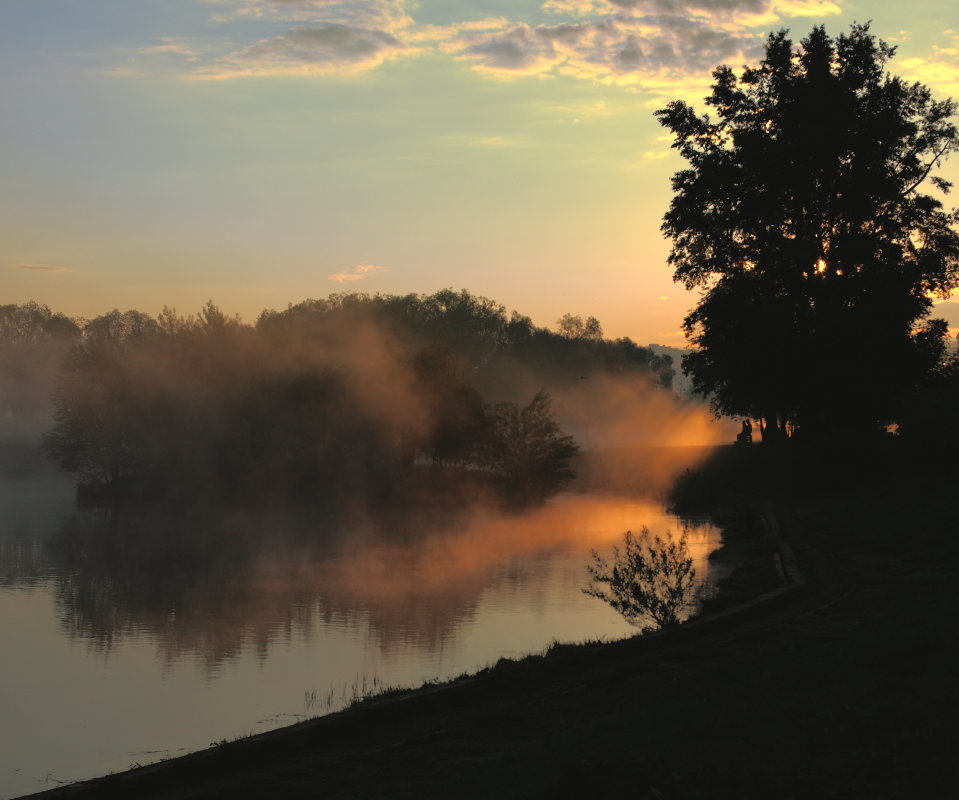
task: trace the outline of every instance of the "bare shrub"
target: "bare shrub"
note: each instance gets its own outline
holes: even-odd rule
[[[689,554],[685,532],[676,540],[668,530],[664,537],[652,535],[644,525],[638,536],[627,530],[624,535],[624,550],[614,546],[611,565],[593,549],[592,553],[593,563],[586,566],[593,584],[583,590],[585,594],[604,600],[631,623],[640,626],[643,633],[679,625],[682,609],[696,600],[699,594],[693,562]]]

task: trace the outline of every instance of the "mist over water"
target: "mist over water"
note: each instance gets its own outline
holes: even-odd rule
[[[631,342],[563,338],[480,298],[445,291],[432,297],[380,298],[341,296],[263,315],[255,328],[227,318],[210,303],[198,317],[113,312],[72,333],[78,344],[66,358],[58,387],[59,460],[77,471],[86,502],[77,507],[72,478],[52,474],[10,432],[35,431],[44,409],[27,415],[19,396],[6,399],[0,439],[0,635],[10,656],[0,663],[0,797],[9,797],[198,749],[222,738],[254,733],[341,708],[368,689],[449,678],[562,641],[617,638],[636,632],[603,602],[583,595],[591,549],[607,553],[627,530],[678,531],[684,523],[662,512],[671,481],[736,432],[713,421],[702,405],[678,398],[664,384],[669,365]],[[690,527],[690,546],[702,578],[719,534],[707,524]]]
[[[0,539],[0,617],[6,653],[0,671],[3,706],[0,796],[8,797],[53,786],[45,780],[75,780],[196,749],[226,737],[261,731],[340,707],[373,684],[411,685],[479,669],[500,659],[537,651],[553,642],[627,636],[635,631],[605,605],[582,594],[589,549],[607,550],[629,528],[677,529],[681,522],[664,516],[657,502],[568,493],[531,512],[512,514],[481,508],[440,516],[325,515],[312,507],[178,511],[165,516],[133,510],[75,509],[69,480],[38,478],[2,482],[5,526]],[[707,527],[692,529],[691,544],[702,575],[706,553],[717,545],[717,532]]]
[[[435,649],[448,643],[473,616],[487,589],[503,580],[519,585],[550,559],[566,559],[616,544],[625,530],[665,518],[658,504],[616,497],[567,494],[538,509],[515,515],[478,508],[441,521],[422,517],[387,520],[364,517],[324,518],[311,509],[252,513],[248,510],[162,517],[99,509],[79,511],[62,520],[51,535],[4,540],[1,580],[8,586],[44,585],[53,595],[62,632],[106,657],[125,638],[152,640],[165,664],[188,657],[212,670],[247,650],[265,651],[271,643],[321,621],[364,617],[374,639],[387,652],[398,642],[405,648]],[[317,527],[325,527],[325,535],[317,538]]]
[[[554,407],[563,429],[572,432],[583,447],[583,453],[573,462],[577,477],[575,487],[577,491],[639,497],[663,503],[675,481],[682,473],[703,463],[715,446],[735,441],[737,426],[728,419],[715,419],[703,403],[678,396],[638,376],[599,374],[560,389],[554,394]]]

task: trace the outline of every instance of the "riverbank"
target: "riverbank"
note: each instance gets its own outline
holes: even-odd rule
[[[555,647],[546,655],[501,664],[475,678],[364,704],[353,710],[125,774],[37,795],[44,798],[371,797],[397,798],[580,797],[616,792],[649,798],[947,797],[957,778],[950,745],[956,700],[954,639],[957,567],[953,494],[958,476],[954,467],[919,468],[916,462],[898,457],[846,477],[835,458],[815,472],[773,460],[758,448],[714,468],[727,480],[725,500],[757,491],[775,502],[775,519],[807,574],[804,588],[711,625],[690,626],[672,634],[581,647]]]

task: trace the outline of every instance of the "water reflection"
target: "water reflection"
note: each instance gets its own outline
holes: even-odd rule
[[[494,588],[501,598],[524,591],[526,607],[546,603],[549,570],[563,569],[576,588],[585,583],[584,558],[591,548],[606,548],[625,531],[662,517],[658,507],[634,501],[578,495],[563,497],[538,511],[515,517],[471,509],[441,520],[425,515],[392,519],[361,516],[331,518],[313,509],[274,511],[242,509],[166,513],[93,508],[74,513],[42,544],[5,540],[0,550],[0,574],[22,581],[32,576],[50,575],[62,632],[106,655],[125,637],[153,641],[166,665],[190,657],[211,670],[245,652],[266,656],[272,642],[314,638],[318,630],[367,630],[383,653],[443,650],[475,616],[482,601]],[[694,533],[691,543],[701,561],[715,542],[711,530]]]
[[[405,513],[398,518],[365,514],[330,516],[314,509],[204,509],[191,511],[75,510],[70,482],[42,479],[0,482],[0,637],[9,656],[0,661],[0,737],[7,742],[0,755],[0,798],[49,788],[46,779],[78,780],[205,746],[212,740],[273,728],[347,703],[357,685],[414,685],[473,671],[500,658],[537,651],[554,641],[627,636],[633,630],[603,602],[582,595],[590,549],[609,550],[626,529],[677,527],[656,505],[617,498],[580,495],[560,498],[533,514],[513,517],[478,511]],[[717,543],[713,529],[695,528],[689,540],[703,574],[705,554]],[[309,693],[335,701],[329,708],[303,707]]]
[[[18,480],[0,479],[0,588],[15,586],[27,587],[39,585],[51,572],[50,557],[46,552],[46,545],[50,532],[57,529],[64,518],[74,512],[74,493],[70,479],[49,476]]]

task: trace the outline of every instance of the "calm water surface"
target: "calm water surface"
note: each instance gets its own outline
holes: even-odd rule
[[[387,685],[412,685],[474,671],[498,660],[543,650],[550,642],[622,637],[636,632],[611,609],[582,593],[591,548],[607,553],[627,529],[680,530],[682,523],[652,504],[616,497],[567,495],[526,516],[475,515],[414,520],[325,519],[318,511],[218,511],[143,514],[75,510],[71,480],[33,477],[0,480],[0,798],[10,798],[204,748],[212,742],[264,731],[345,706],[355,695]],[[707,573],[705,558],[718,544],[718,531],[705,525],[690,527],[690,543],[701,577]]]

